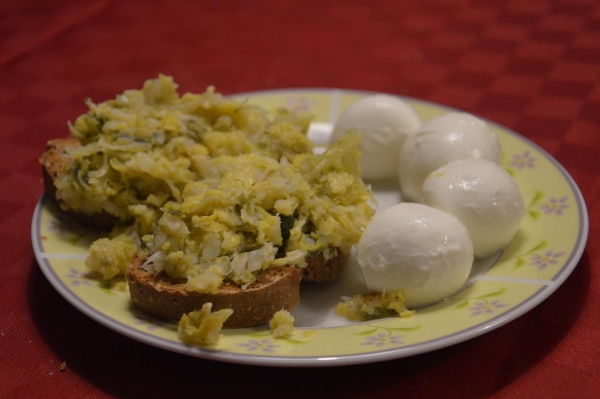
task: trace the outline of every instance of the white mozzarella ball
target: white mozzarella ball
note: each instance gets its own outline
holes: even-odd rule
[[[349,106],[338,119],[335,125],[331,140],[335,141],[349,130],[361,130],[365,135],[360,145],[361,156],[359,162],[362,172],[362,177],[367,180],[377,180],[396,177],[399,153],[406,139],[417,131],[421,125],[421,120],[412,107],[402,100],[394,96],[382,94],[377,94],[362,98]]]
[[[389,208],[376,215],[367,228],[357,246],[357,261],[368,289],[375,292],[401,292],[404,297],[406,306],[412,309],[436,303],[456,293],[465,283],[471,270],[474,258],[472,243],[465,227],[452,215],[421,204],[411,203],[400,203]]]
[[[451,112],[431,119],[422,126],[416,134],[408,138],[401,151],[398,167],[399,180],[404,200],[416,202],[420,201],[421,187],[429,173],[455,160],[475,158],[487,159],[496,163],[500,164],[502,152],[500,143],[497,137],[482,120],[466,113]]]
[[[492,162],[480,158],[453,162],[431,173],[423,184],[421,200],[423,204],[442,210],[455,216],[466,226],[473,243],[475,257],[485,257],[491,255],[506,246],[512,239],[516,233],[525,214],[524,202],[519,188],[514,180],[503,168]]]

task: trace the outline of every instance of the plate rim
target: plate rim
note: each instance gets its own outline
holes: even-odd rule
[[[235,353],[190,346],[138,330],[123,324],[89,305],[68,289],[55,273],[47,259],[42,254],[41,232],[39,228],[44,201],[51,200],[46,193],[42,193],[35,207],[31,225],[32,244],[36,260],[46,278],[57,292],[72,305],[87,316],[106,327],[124,336],[160,349],[204,359],[249,365],[283,367],[316,367],[353,365],[392,360],[429,352],[457,344],[474,338],[496,329],[520,317],[541,303],[559,288],[575,269],[585,250],[589,233],[589,218],[585,199],[575,181],[567,170],[551,155],[533,141],[502,125],[479,115],[474,116],[522,141],[543,155],[562,175],[575,195],[579,217],[579,228],[576,243],[564,265],[551,280],[555,284],[542,286],[535,293],[509,310],[497,316],[463,330],[427,341],[400,347],[365,353],[330,356],[305,356],[285,357]],[[396,94],[354,89],[305,87],[307,88],[283,88],[232,93],[224,96],[235,98],[262,95],[307,92],[313,93],[361,95],[378,94],[388,94],[410,102],[417,103],[451,112],[467,112],[458,108],[422,99]]]

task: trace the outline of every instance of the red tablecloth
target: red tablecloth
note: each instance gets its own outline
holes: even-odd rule
[[[600,3],[596,1],[503,1],[434,0],[420,1],[203,1],[28,1],[0,2],[0,298],[0,397],[132,397],[231,396],[419,398],[430,397],[533,397],[600,398],[600,179]],[[43,190],[38,159],[48,139],[67,136],[66,122],[86,111],[83,99],[105,100],[160,73],[173,75],[184,91],[200,92],[211,84],[224,93],[291,87],[330,87],[364,89],[412,96],[453,106],[488,118],[513,129],[547,150],[569,171],[583,192],[590,215],[590,236],[585,253],[572,275],[552,296],[524,316],[481,337],[431,353],[376,364],[316,369],[276,369],[212,362],[163,351],[126,338],[94,322],[66,302],[44,278],[34,258],[30,236],[32,212]]]

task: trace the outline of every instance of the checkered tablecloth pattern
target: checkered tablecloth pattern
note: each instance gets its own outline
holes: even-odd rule
[[[0,4],[0,397],[160,397],[261,395],[265,397],[476,398],[600,398],[600,126],[600,2],[591,0],[534,0],[314,1],[197,1],[25,0]],[[584,256],[571,276],[552,296],[524,316],[486,335],[439,351],[383,363],[322,369],[269,369],[211,362],[170,353],[130,340],[86,318],[55,292],[42,274],[34,258],[30,236],[32,212],[43,190],[38,158],[49,139],[68,136],[66,122],[85,112],[84,99],[105,100],[160,73],[173,75],[184,91],[198,92],[213,84],[224,94],[274,88],[327,87],[371,90],[411,96],[452,106],[491,119],[527,137],[549,152],[568,170],[584,194],[590,217],[590,236]]]

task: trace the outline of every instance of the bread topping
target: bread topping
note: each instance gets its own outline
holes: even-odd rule
[[[279,110],[273,115],[261,108],[223,97],[211,88],[199,95],[187,93],[180,97],[173,79],[162,75],[157,79],[147,81],[141,90],[128,90],[112,100],[97,104],[87,100],[90,111],[70,126],[72,135],[83,144],[68,151],[69,160],[63,174],[55,183],[64,208],[91,214],[102,212],[112,215],[119,225],[108,238],[94,243],[85,265],[109,278],[124,272],[136,249],[149,258],[143,266],[146,270],[188,280],[187,289],[215,294],[223,280],[232,281],[244,287],[252,283],[261,270],[286,264],[304,267],[306,257],[321,254],[327,259],[335,257],[339,251],[346,253],[356,244],[374,212],[371,191],[360,179],[358,146],[362,136],[359,132],[349,132],[323,153],[314,154],[314,146],[305,135],[311,118]]]
[[[284,310],[280,310],[275,313],[269,323],[269,327],[271,331],[274,338],[282,338],[290,336],[294,330],[294,323],[295,319],[288,311]]]
[[[185,343],[193,345],[203,345],[214,344],[218,342],[220,338],[220,332],[225,321],[234,311],[230,309],[222,309],[218,311],[212,312],[212,303],[205,303],[201,309],[183,315],[178,326],[178,337]]]
[[[170,277],[188,278],[188,289],[203,292],[215,292],[223,279],[229,279],[243,286],[253,283],[257,273],[265,268],[286,265],[306,266],[305,257],[322,253],[328,259],[336,256],[338,250],[347,253],[353,244],[357,243],[373,212],[368,202],[371,194],[360,179],[355,162],[360,135],[349,133],[322,154],[307,152],[293,153],[289,146],[279,160],[255,154],[207,158],[200,167],[201,180],[189,183],[182,192],[181,200],[167,203],[153,233],[142,238],[150,257],[143,266],[146,270],[159,272],[164,270]],[[307,138],[297,133],[299,148],[310,148]],[[276,125],[276,133],[284,128],[291,129],[291,125]],[[286,138],[294,134],[294,130],[285,133]],[[279,144],[275,136],[271,142]],[[269,127],[266,134],[272,133]]]
[[[352,297],[342,297],[343,302],[339,303],[336,307],[336,313],[355,321],[365,321],[371,319],[383,317],[396,314],[402,317],[411,317],[415,311],[408,310],[405,304],[402,294],[398,292],[394,293],[388,292],[374,292],[367,294],[359,294]]]

